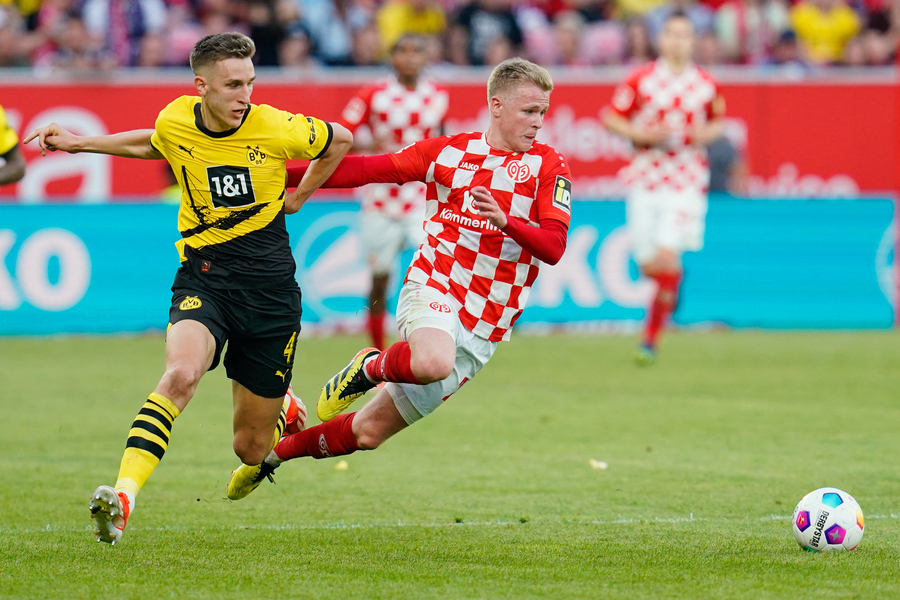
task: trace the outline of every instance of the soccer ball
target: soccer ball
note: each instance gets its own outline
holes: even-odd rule
[[[792,518],[792,528],[795,538],[803,549],[816,552],[854,550],[862,539],[865,527],[864,518],[861,508],[853,497],[840,489],[825,487],[811,492],[802,498],[794,510]]]

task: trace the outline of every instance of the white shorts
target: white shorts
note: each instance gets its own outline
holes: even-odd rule
[[[389,217],[380,212],[369,210],[363,210],[360,219],[361,237],[367,262],[374,275],[385,275],[391,273],[394,269],[397,258],[402,251],[407,248],[417,248],[425,237],[424,230],[423,215],[417,210],[411,211],[397,219]]]
[[[487,364],[498,344],[482,338],[469,331],[460,321],[456,312],[443,294],[433,288],[417,284],[407,283],[402,287],[398,302],[397,319],[401,337],[405,341],[414,330],[425,327],[437,328],[450,334],[456,340],[456,359],[453,370],[446,379],[426,385],[399,383],[388,383],[385,388],[391,396],[396,407],[407,423],[411,424],[430,414]]]
[[[635,259],[638,264],[644,264],[653,260],[661,248],[680,254],[687,251],[699,251],[703,246],[707,205],[707,198],[705,194],[696,191],[684,190],[649,190],[638,188],[630,191],[626,200],[626,217],[628,229],[632,238]]]

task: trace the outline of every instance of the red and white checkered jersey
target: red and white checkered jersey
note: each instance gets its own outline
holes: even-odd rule
[[[342,113],[341,124],[354,132],[362,125],[368,125],[377,149],[383,152],[395,152],[412,143],[441,135],[449,103],[449,97],[447,91],[426,80],[420,80],[415,89],[410,89],[401,84],[396,77],[392,76],[376,85],[363,88],[350,101]],[[413,210],[421,211],[424,204],[425,186],[419,182],[412,182],[403,186],[388,184],[371,184],[362,189],[363,209],[378,211],[396,219]]]
[[[630,163],[620,173],[627,185],[652,190],[656,189],[693,190],[703,193],[708,189],[709,169],[705,149],[691,144],[693,128],[710,120],[724,115],[724,102],[714,81],[709,74],[694,65],[689,65],[683,72],[676,74],[660,59],[640,67],[615,89],[611,103],[611,110],[631,120],[634,126],[642,129],[661,124],[666,124],[673,133],[665,147],[637,148]]]
[[[427,184],[425,224],[426,239],[416,253],[406,276],[407,281],[434,287],[444,293],[454,305],[464,326],[480,337],[493,341],[508,340],[511,328],[523,310],[541,262],[478,213],[469,190],[477,185],[486,187],[507,215],[522,219],[532,226],[537,226],[541,218],[554,218],[568,225],[570,219],[571,193],[570,172],[565,159],[550,146],[538,142],[526,153],[510,153],[491,148],[482,133],[465,133],[418,142],[391,156],[404,181],[417,180]]]

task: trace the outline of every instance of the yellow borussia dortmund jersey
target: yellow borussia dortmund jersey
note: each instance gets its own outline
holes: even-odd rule
[[[2,106],[0,106],[0,156],[4,156],[16,147],[19,141],[16,133],[8,124],[5,112]]]
[[[279,110],[267,105],[251,105],[239,127],[225,132],[211,132],[202,123],[199,97],[183,96],[170,103],[158,116],[150,142],[169,162],[182,190],[178,224],[182,237],[176,244],[182,261],[191,275],[214,287],[258,288],[284,284],[294,277],[294,265],[284,221],[285,160],[295,158],[313,160],[325,153],[332,136],[331,125],[320,120]]]

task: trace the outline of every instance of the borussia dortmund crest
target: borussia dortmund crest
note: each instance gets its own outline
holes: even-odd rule
[[[202,306],[202,302],[198,297],[194,296],[187,296],[181,303],[179,308],[183,311],[191,310],[198,308]]]
[[[265,164],[268,158],[266,154],[260,150],[258,145],[254,147],[247,146],[247,158],[250,163],[256,166],[260,166]]]

